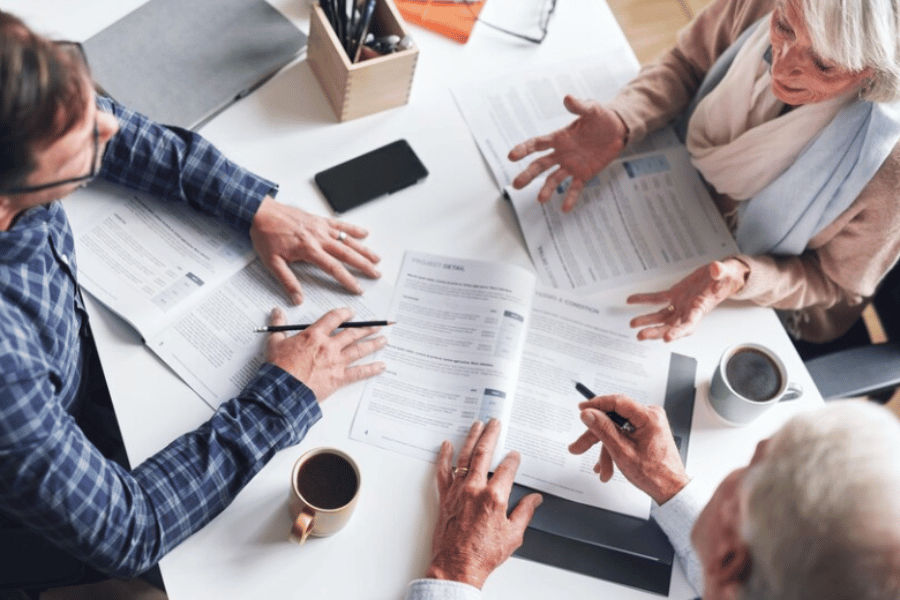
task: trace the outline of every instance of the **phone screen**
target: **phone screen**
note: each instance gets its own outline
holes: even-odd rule
[[[338,214],[381,196],[392,193],[409,186],[424,178],[428,172],[406,140],[398,140],[318,173],[313,178],[333,210]]]

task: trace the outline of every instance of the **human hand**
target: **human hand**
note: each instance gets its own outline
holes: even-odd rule
[[[377,362],[354,366],[349,365],[384,347],[387,340],[382,336],[368,337],[379,331],[379,327],[361,328],[345,328],[331,335],[341,324],[350,320],[354,314],[349,307],[331,310],[306,329],[292,336],[282,332],[270,333],[267,342],[266,360],[288,372],[312,390],[317,400],[321,403],[336,390],[348,384],[380,374],[385,368],[384,363]],[[274,326],[286,324],[283,312],[276,308],[271,313],[269,324]]]
[[[552,167],[558,167],[547,178],[538,195],[538,202],[547,202],[557,187],[568,178],[572,178],[562,206],[562,211],[567,212],[573,209],[585,184],[618,156],[624,147],[627,129],[624,123],[616,113],[595,102],[583,102],[567,94],[563,101],[566,109],[578,117],[567,126],[549,134],[533,138],[517,145],[507,154],[510,160],[517,161],[532,153],[547,150],[553,150],[535,160],[511,183],[516,190],[525,187],[539,175]]]
[[[647,303],[665,303],[666,307],[655,312],[633,318],[629,323],[632,328],[645,327],[637,334],[638,340],[659,339],[669,342],[691,334],[705,315],[711,311],[719,304],[742,288],[749,272],[749,267],[739,259],[730,258],[723,261],[715,261],[699,268],[666,291],[631,295],[627,299],[628,304]]]
[[[290,262],[308,262],[317,266],[330,275],[349,291],[361,294],[362,289],[356,279],[346,267],[352,267],[371,279],[382,276],[375,266],[381,258],[360,242],[369,234],[363,228],[334,219],[314,215],[295,207],[280,203],[268,196],[263,201],[253,219],[250,236],[256,251],[268,269],[280,282],[295,305],[303,302],[302,288],[296,276],[289,267]]]
[[[441,446],[437,468],[437,479],[439,495],[439,514],[434,534],[432,559],[425,577],[456,581],[472,585],[480,589],[489,575],[522,544],[524,532],[542,498],[539,494],[530,494],[523,498],[507,519],[507,508],[511,487],[520,462],[519,453],[513,452],[506,456],[488,480],[488,470],[501,427],[499,421],[492,419],[485,428],[480,421],[474,422],[458,456],[459,470],[451,467],[453,447],[447,440]]]
[[[602,443],[601,453],[594,470],[603,482],[609,481],[613,474],[614,463],[627,479],[661,505],[680,491],[689,480],[673,438],[665,411],[659,406],[646,406],[624,395],[604,395],[579,404],[582,420],[589,429],[568,447],[572,454],[582,454],[598,442]],[[627,434],[619,429],[605,413],[613,410],[629,421],[635,428],[633,433]]]

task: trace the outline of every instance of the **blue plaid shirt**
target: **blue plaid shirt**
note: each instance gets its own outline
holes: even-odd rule
[[[287,372],[266,363],[238,397],[223,403],[207,423],[176,440],[130,472],[102,456],[73,419],[79,405],[84,314],[77,291],[73,235],[62,207],[56,203],[26,211],[7,232],[0,232],[0,513],[30,528],[97,569],[119,577],[132,577],[155,565],[162,556],[217,515],[278,450],[299,442],[322,414],[311,391]],[[265,194],[274,194],[277,187],[230,162],[200,135],[180,129],[164,127],[105,98],[98,98],[98,108],[116,115],[122,128],[108,143],[99,177],[158,196],[186,202],[203,212],[219,216],[246,232]]]

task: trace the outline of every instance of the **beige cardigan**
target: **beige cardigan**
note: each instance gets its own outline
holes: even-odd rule
[[[895,197],[900,191],[900,148],[898,144],[853,204],[831,224],[810,240],[808,247],[801,256],[787,257],[767,255],[737,257],[750,266],[750,273],[746,284],[733,298],[779,309],[795,335],[813,342],[829,341],[845,332],[855,321],[873,294],[878,283],[900,255],[900,203]],[[773,9],[774,0],[715,0],[679,33],[676,46],[642,69],[637,77],[624,88],[608,106],[618,114],[629,128],[629,141],[634,142],[677,118],[693,97],[707,71],[716,59],[744,30]],[[733,215],[735,201],[712,191],[722,215]]]

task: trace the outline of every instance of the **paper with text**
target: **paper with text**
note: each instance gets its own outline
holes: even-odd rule
[[[545,205],[537,202],[538,181],[520,191],[508,190],[536,270],[542,282],[553,287],[592,294],[623,285],[690,270],[738,252],[734,240],[683,146],[672,146],[661,150],[617,160],[586,185],[576,206],[569,214],[561,211],[565,187],[561,187]]]
[[[586,299],[564,292],[538,287],[533,274],[514,266],[407,252],[389,313],[397,323],[388,333],[389,345],[379,357],[387,363],[387,372],[367,383],[351,431],[351,438],[433,462],[442,441],[449,438],[458,450],[473,420],[498,417],[505,425],[494,464],[509,450],[519,450],[523,459],[516,481],[568,499],[643,518],[649,516],[649,498],[617,474],[613,481],[603,485],[592,471],[600,449],[575,457],[566,449],[584,430],[577,405],[583,400],[573,387],[577,379],[598,393],[626,393],[646,404],[663,405],[670,354],[659,345],[637,342],[627,325],[620,299]]]
[[[239,234],[219,219],[197,213],[186,205],[144,197],[113,186],[101,185],[80,191],[76,201],[82,205],[75,213],[79,279],[86,290],[133,325],[143,337],[146,344],[212,408],[236,395],[252,377],[263,362],[267,335],[252,331],[266,324],[272,307],[282,307],[289,323],[311,323],[333,308],[351,306],[356,320],[384,319],[392,290],[387,283],[360,280],[366,292],[362,297],[349,293],[314,266],[306,264],[293,266],[305,293],[302,306],[288,306],[281,286],[268,272],[257,257],[246,235]]]
[[[545,66],[539,69],[529,68],[485,81],[456,85],[451,91],[458,108],[466,121],[470,131],[499,188],[504,189],[537,155],[527,157],[517,164],[506,157],[513,147],[533,137],[548,134],[567,125],[576,118],[564,107],[563,100],[567,94],[583,100],[610,101],[625,83],[637,74],[637,64],[627,60],[619,61],[597,60],[594,56]],[[648,137],[646,141],[629,148],[629,152],[639,153],[680,143],[671,128],[666,128],[658,135]],[[623,48],[620,56],[632,56],[631,50]]]

